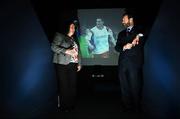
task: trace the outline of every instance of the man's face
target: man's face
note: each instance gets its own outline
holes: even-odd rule
[[[122,24],[126,27],[130,26],[130,20],[126,14],[124,17],[123,15]]]
[[[102,27],[103,26],[103,22],[102,19],[97,19],[96,22],[97,27]]]
[[[86,34],[90,33],[90,29],[86,29],[85,32]]]

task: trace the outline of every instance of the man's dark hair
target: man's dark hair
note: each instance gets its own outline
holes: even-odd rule
[[[127,14],[128,18],[133,18],[134,20],[134,15],[131,13],[126,12],[126,13],[123,14],[123,16],[126,16]]]
[[[130,12],[125,12],[123,15],[123,17],[127,15],[128,17],[128,19],[133,18],[134,25],[135,23],[137,25],[138,21],[137,23],[137,17],[135,16],[136,15]]]

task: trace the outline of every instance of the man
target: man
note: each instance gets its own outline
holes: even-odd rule
[[[131,14],[125,13],[123,16],[122,23],[125,27],[126,29],[122,31],[118,34],[118,37],[115,48],[116,51],[120,52],[118,64],[119,64],[119,75],[121,90],[122,102],[123,106],[122,104],[124,110],[139,111],[140,111],[141,96],[142,86],[142,77],[143,57],[143,53],[144,39],[143,35],[135,24],[134,22],[134,18]]]
[[[109,56],[109,51],[110,43],[114,46],[116,45],[115,40],[113,36],[113,33],[111,29],[105,26],[104,27],[104,23],[102,19],[101,18],[97,18],[96,21],[96,26],[91,29],[92,34],[89,35],[91,36],[88,36],[91,41],[90,40],[91,45],[89,45],[91,50],[92,50],[92,54],[93,54],[95,58],[108,58]]]
[[[80,32],[82,33],[79,38],[80,49],[81,53],[81,57],[84,58],[93,58],[93,56],[90,52],[90,50],[91,50],[95,47],[90,43],[90,39],[92,39],[88,36],[92,36],[92,34],[90,30],[91,29],[85,28],[87,27],[82,27],[83,30]]]

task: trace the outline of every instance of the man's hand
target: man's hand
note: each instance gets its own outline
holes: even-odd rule
[[[131,44],[133,43],[127,43],[127,44],[123,46],[123,51],[128,50],[126,49],[131,49],[133,45]]]
[[[140,44],[139,43],[139,38],[144,36],[143,35],[142,33],[139,33],[136,37],[132,42],[133,46]]]
[[[133,47],[134,46],[139,44],[139,38],[137,36],[132,42]]]

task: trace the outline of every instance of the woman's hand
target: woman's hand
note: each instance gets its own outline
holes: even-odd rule
[[[73,57],[77,57],[78,55],[77,50],[76,52],[75,48],[71,49],[67,49],[65,53],[72,56]]]
[[[77,72],[81,70],[81,65],[78,64],[77,67]]]

